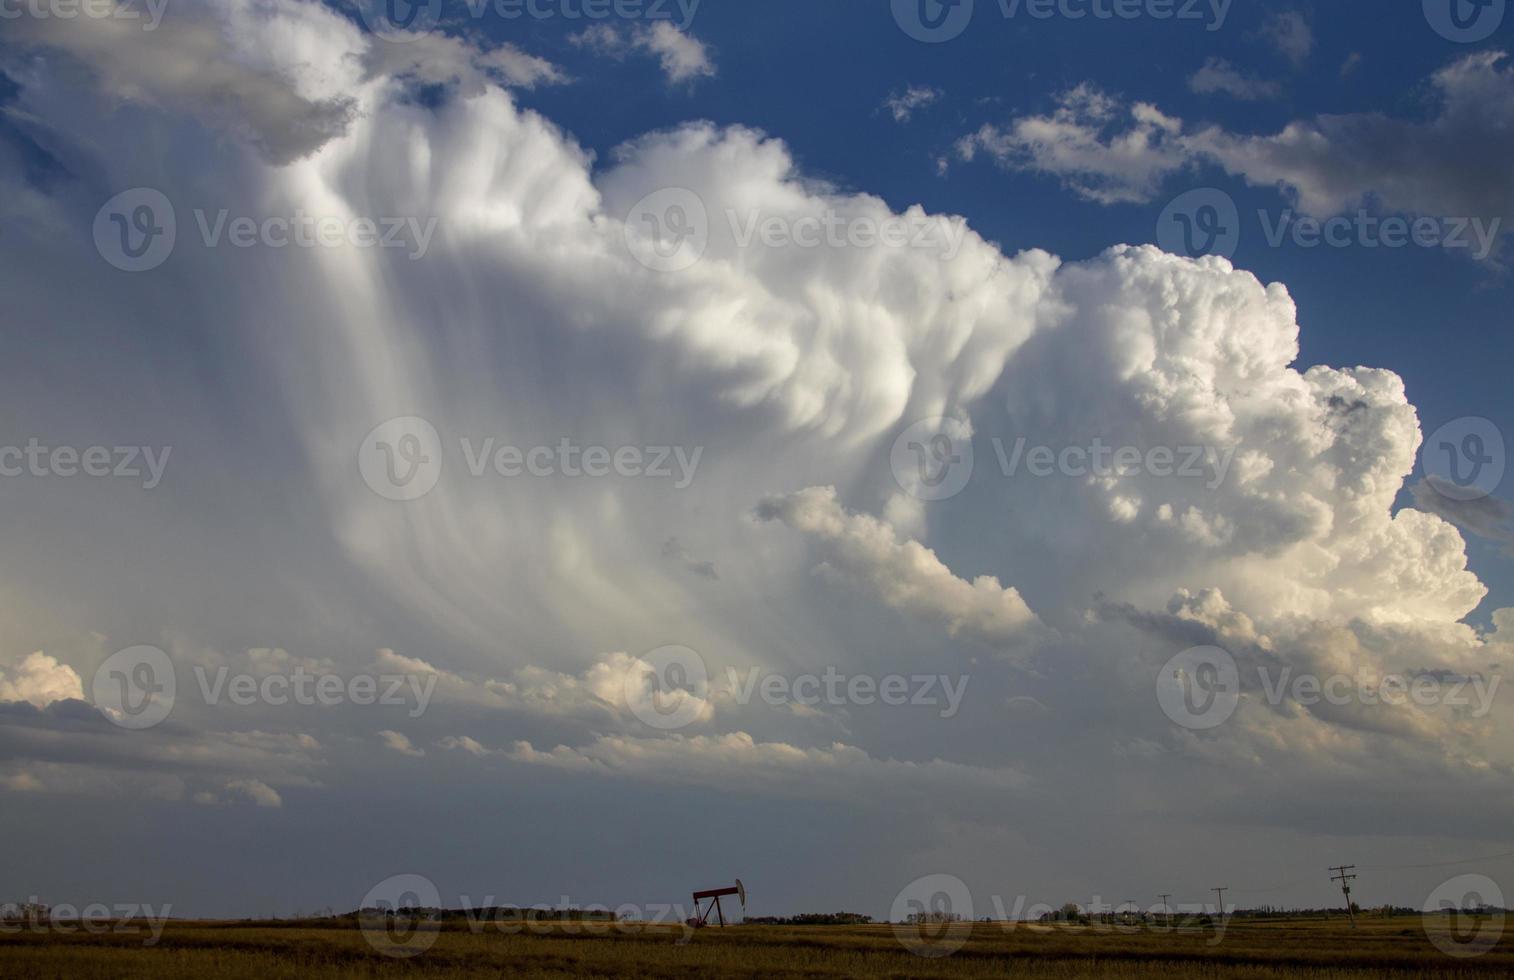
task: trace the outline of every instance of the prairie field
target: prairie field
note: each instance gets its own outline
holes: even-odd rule
[[[151,946],[145,934],[87,934],[28,930],[0,936],[0,976],[91,980],[221,978],[228,980],[343,980],[347,978],[624,977],[677,978],[731,977],[1056,978],[1209,978],[1242,980],[1495,977],[1514,975],[1514,944],[1501,939],[1477,956],[1454,957],[1435,947],[1418,916],[1363,921],[1354,931],[1342,920],[1233,921],[1219,937],[1212,931],[1135,928],[1123,934],[1093,927],[976,923],[963,935],[927,936],[919,949],[941,953],[943,938],[956,947],[949,955],[927,956],[910,952],[892,926],[738,926],[689,932],[674,926],[624,925],[587,931],[570,925],[534,926],[528,931],[451,927],[419,936],[426,950],[410,956],[385,955],[398,950],[347,921],[303,924],[173,922]]]

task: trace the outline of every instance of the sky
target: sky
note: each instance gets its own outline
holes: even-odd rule
[[[740,877],[759,916],[845,909],[883,918],[941,887],[982,916],[1033,903],[1186,902],[1320,906],[1339,900],[1326,868],[1356,863],[1358,902],[1421,907],[1468,873],[1486,897],[1513,889],[1510,708],[1499,686],[1514,646],[1514,488],[1505,476],[1514,204],[1514,18],[1500,1],[957,0],[727,2],[159,0],[74,7],[59,0],[0,0],[0,315],[10,355],[0,360],[0,832],[31,844],[0,857],[0,901],[171,904],[175,916],[261,916],[357,907],[417,874],[441,904],[625,904],[652,911]]]

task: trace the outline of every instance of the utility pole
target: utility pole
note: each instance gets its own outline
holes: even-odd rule
[[[1223,923],[1225,918],[1225,908],[1223,900],[1223,892],[1230,889],[1228,887],[1218,887],[1214,889],[1219,899],[1218,910],[1220,922]]]
[[[1169,922],[1171,918],[1171,908],[1169,902],[1170,894],[1160,894],[1159,897],[1162,901],[1164,912],[1164,914]]]
[[[1354,873],[1347,873],[1354,871],[1355,865],[1335,866],[1328,869],[1333,873],[1330,880],[1340,883],[1346,902],[1348,914],[1352,928],[1355,928],[1354,912],[1351,897],[1351,888],[1349,883],[1358,876]]]

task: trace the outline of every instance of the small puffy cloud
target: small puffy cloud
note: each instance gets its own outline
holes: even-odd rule
[[[490,754],[489,750],[476,740],[467,736],[447,736],[437,741],[436,746],[446,751],[461,751],[476,757],[484,757]]]
[[[841,507],[834,487],[814,487],[785,496],[767,498],[758,509],[760,519],[779,522],[816,540],[826,561],[820,569],[873,592],[887,605],[903,613],[944,624],[949,635],[964,635],[995,646],[1007,643],[1037,624],[1037,618],[1014,588],[1005,588],[994,576],[982,575],[970,582],[957,577],[928,549],[914,540],[900,541],[892,527],[869,515],[848,513]]]
[[[389,749],[404,755],[412,757],[421,757],[425,756],[425,751],[413,745],[410,739],[405,735],[399,732],[391,730],[384,730],[377,733],[384,745]]]
[[[702,42],[667,21],[658,21],[650,25],[623,28],[608,24],[597,24],[572,37],[573,43],[609,57],[622,58],[629,53],[638,52],[656,56],[667,79],[673,83],[691,82],[701,77],[713,77],[717,72],[708,48]]]
[[[1276,98],[1282,93],[1279,82],[1265,80],[1246,75],[1223,58],[1211,57],[1189,80],[1189,87],[1194,93],[1203,94],[1223,93],[1244,101],[1256,101]]]
[[[908,122],[916,111],[930,106],[938,102],[945,94],[943,90],[931,86],[917,85],[910,85],[902,92],[893,92],[884,101],[883,108],[889,111],[895,121],[901,123]]]
[[[44,708],[56,701],[67,699],[83,700],[84,696],[81,678],[73,668],[38,650],[9,667],[0,666],[0,701],[28,702],[39,708]]]
[[[240,779],[227,782],[219,792],[206,790],[196,793],[193,798],[196,803],[203,805],[230,805],[238,803],[245,803],[265,808],[280,808],[284,804],[281,795],[273,788],[260,780],[252,779]]]
[[[25,17],[7,23],[12,43],[60,51],[73,57],[95,76],[102,93],[112,100],[189,114],[207,125],[232,132],[258,147],[269,162],[281,165],[307,156],[346,131],[357,113],[357,101],[346,91],[358,82],[357,69],[368,43],[354,25],[327,7],[293,0],[271,0],[260,4],[240,4],[176,10],[150,32],[130,18],[73,17]],[[304,52],[318,48],[342,52],[346,57],[316,66],[304,59]],[[304,37],[308,45],[259,43],[259,37]]]
[[[1296,66],[1302,65],[1308,58],[1314,47],[1315,41],[1312,28],[1304,15],[1297,11],[1283,11],[1275,14],[1268,20],[1262,30],[1262,37],[1281,54]]]
[[[1003,126],[989,124],[957,141],[957,154],[966,161],[984,153],[1005,169],[1047,174],[1056,177],[1081,197],[1104,204],[1150,202],[1171,176],[1200,165],[1215,164],[1257,187],[1283,187],[1303,212],[1322,218],[1370,205],[1381,212],[1459,219],[1471,225],[1463,230],[1471,255],[1486,257],[1514,216],[1514,178],[1502,162],[1514,154],[1514,74],[1503,51],[1471,53],[1436,72],[1430,79],[1432,109],[1426,118],[1397,119],[1382,113],[1338,114],[1293,122],[1271,136],[1234,133],[1216,125],[1197,129],[1145,102],[1125,103],[1085,83],[1065,94],[1052,114],[1020,117]],[[1222,90],[1235,79],[1217,68],[1194,77],[1209,89]],[[1237,91],[1261,93],[1243,83]]]
[[[479,95],[491,83],[529,89],[540,85],[559,84],[568,81],[567,75],[549,60],[528,53],[508,42],[489,48],[453,35],[434,33],[413,38],[405,43],[374,42],[365,60],[371,76],[392,76],[427,84],[459,84],[465,95]]]
[[[1416,508],[1439,516],[1461,528],[1488,539],[1514,547],[1514,504],[1489,495],[1467,501],[1461,494],[1441,492],[1437,487],[1440,479],[1431,475],[1410,487]]]
[[[984,153],[1004,168],[1054,174],[1081,197],[1104,204],[1143,202],[1153,197],[1167,176],[1189,164],[1190,152],[1181,140],[1182,120],[1164,114],[1153,105],[1139,102],[1130,107],[1086,82],[1064,94],[1051,115],[1021,117],[1004,128],[989,123],[957,142],[958,157],[967,162]]]
[[[1397,119],[1378,113],[1330,115],[1292,123],[1271,137],[1234,134],[1215,127],[1195,133],[1186,143],[1192,155],[1216,162],[1256,186],[1283,185],[1292,189],[1302,210],[1317,216],[1335,214],[1375,197],[1385,210],[1440,216],[1507,218],[1514,214],[1514,178],[1502,164],[1514,151],[1514,74],[1503,52],[1491,51],[1465,56],[1433,74],[1430,80],[1432,110],[1424,119]]]

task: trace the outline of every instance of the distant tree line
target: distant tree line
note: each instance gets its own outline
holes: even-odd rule
[[[749,916],[743,919],[744,924],[769,925],[858,925],[872,923],[872,916],[847,912],[838,912],[834,913],[804,913],[792,916],[782,917],[767,916],[763,917]]]

